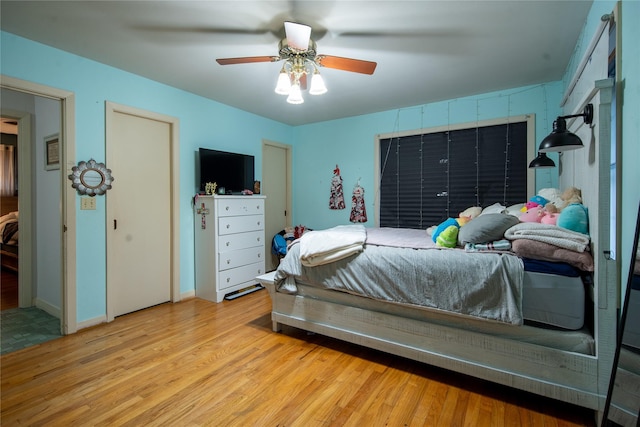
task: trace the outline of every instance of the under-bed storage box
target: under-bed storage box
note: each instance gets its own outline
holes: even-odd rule
[[[575,330],[580,329],[584,325],[585,299],[585,291],[583,282],[580,277],[571,277],[542,273],[526,271],[524,275],[523,292],[523,315],[525,320],[537,322],[562,328]]]

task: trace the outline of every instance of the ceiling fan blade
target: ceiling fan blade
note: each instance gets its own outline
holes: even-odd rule
[[[306,25],[286,21],[284,24],[287,43],[289,47],[302,52],[308,50],[311,33],[311,27]]]
[[[316,63],[321,66],[324,67],[365,74],[373,74],[377,65],[376,62],[367,61],[348,58],[326,55],[318,55],[316,58]]]
[[[230,65],[247,63],[270,62],[276,62],[280,60],[280,57],[276,56],[256,56],[252,57],[248,57],[228,58],[219,58],[215,60],[221,65]]]

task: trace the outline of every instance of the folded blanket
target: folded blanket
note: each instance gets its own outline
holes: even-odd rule
[[[588,247],[590,240],[588,236],[581,233],[576,232],[553,225],[531,222],[517,224],[505,231],[505,238],[509,240],[526,239],[542,242],[578,252],[584,252]]]
[[[431,237],[423,230],[416,229],[394,228],[385,227],[379,228],[372,227],[366,229],[367,238],[366,239],[366,245],[388,246],[393,247],[420,249],[449,249],[436,246]]]
[[[547,243],[524,239],[519,239],[512,242],[512,251],[522,258],[528,258],[554,262],[562,262],[567,263],[581,270],[592,272],[594,271],[594,262],[593,257],[590,252],[586,251],[582,252],[578,252],[558,247]]]
[[[306,233],[299,239],[300,243],[300,260],[303,265],[311,267],[326,264],[344,258],[362,251],[366,238],[366,231],[364,225],[347,225],[343,226],[338,226],[324,230],[311,231]]]

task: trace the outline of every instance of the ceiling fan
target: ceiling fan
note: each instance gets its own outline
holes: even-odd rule
[[[374,72],[377,64],[374,62],[321,54],[317,54],[317,45],[311,38],[311,27],[306,25],[287,21],[284,25],[286,37],[279,42],[279,56],[262,56],[227,58],[219,58],[215,60],[221,65],[228,65],[248,63],[285,61],[279,75],[275,91],[279,94],[288,95],[287,102],[294,104],[304,103],[301,92],[307,88],[307,75],[311,74],[311,84],[308,92],[313,95],[318,95],[328,92],[317,67],[324,67],[370,75]]]

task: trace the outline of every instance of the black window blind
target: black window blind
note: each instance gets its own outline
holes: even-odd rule
[[[527,121],[504,124],[390,138],[380,140],[380,226],[423,229],[441,222],[449,217],[457,217],[460,212],[471,206],[485,207],[497,202],[507,206],[525,201],[527,186]]]

